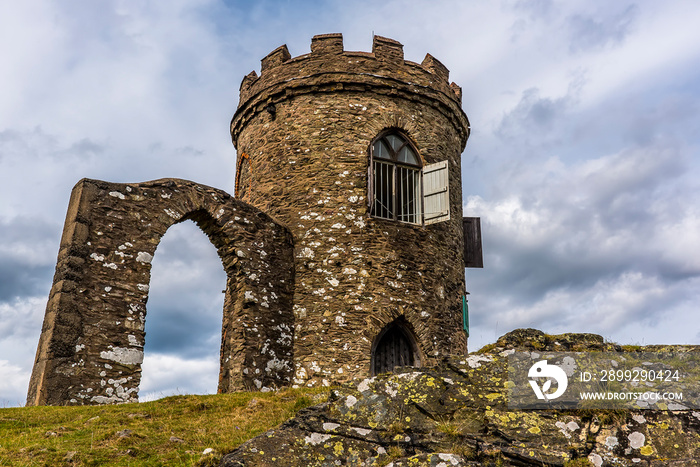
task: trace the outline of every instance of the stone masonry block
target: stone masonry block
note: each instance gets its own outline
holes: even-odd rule
[[[421,65],[429,71],[437,76],[440,80],[448,81],[449,77],[449,70],[438,60],[434,57],[428,53],[425,57]]]
[[[372,53],[374,54],[377,59],[396,64],[402,64],[404,59],[403,49],[403,45],[399,42],[395,40],[375,35],[373,41]]]
[[[282,45],[273,51],[261,60],[261,70],[263,73],[268,70],[279,66],[292,58],[288,50],[286,45]]]
[[[342,34],[337,33],[335,34],[329,34],[317,35],[312,38],[311,45],[311,51],[313,55],[341,54],[343,51],[343,38]]]

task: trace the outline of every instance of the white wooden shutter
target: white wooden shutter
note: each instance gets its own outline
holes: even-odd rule
[[[423,193],[424,217],[424,224],[430,224],[450,220],[449,191],[448,160],[429,165],[423,166]]]

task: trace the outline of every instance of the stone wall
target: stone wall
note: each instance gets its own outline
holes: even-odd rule
[[[220,190],[183,180],[165,179],[144,183],[122,184],[83,179],[75,186],[70,200],[53,283],[49,299],[28,394],[27,405],[93,404],[136,401],[140,379],[151,262],[161,238],[171,225],[191,218],[216,247],[227,275],[226,295],[224,303],[219,392],[290,384],[293,366],[292,346],[294,319],[291,309],[294,280],[291,235],[268,215]]]
[[[240,105],[231,123],[232,138],[246,173],[239,178],[238,196],[286,224],[294,238],[296,282],[294,300],[295,327],[295,384],[312,386],[370,374],[372,344],[385,326],[401,317],[417,342],[420,364],[432,364],[446,354],[466,354],[466,335],[462,329],[462,297],[464,290],[461,171],[461,155],[469,133],[469,124],[460,104],[461,89],[448,83],[448,70],[429,54],[421,65],[403,60],[402,45],[390,39],[374,37],[373,53],[343,51],[342,35],[332,34],[313,37],[310,54],[292,58],[284,45],[263,59],[260,78],[253,72],[242,81]],[[368,211],[368,187],[369,147],[376,136],[385,129],[399,129],[413,140],[424,165],[449,160],[450,221],[429,225],[415,225],[371,217]]]

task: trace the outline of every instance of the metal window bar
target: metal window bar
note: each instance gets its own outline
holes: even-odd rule
[[[416,168],[414,175],[414,197],[415,201],[416,213],[415,222],[419,224],[422,223],[423,207],[423,195],[422,190],[423,186],[422,181],[422,170]]]
[[[373,211],[375,216],[388,219],[394,219],[394,165],[374,160],[374,202]]]
[[[398,187],[397,194],[398,220],[413,223],[418,223],[420,218],[421,211],[420,206],[421,202],[420,185],[420,171],[412,168],[397,166],[398,175],[397,178]]]
[[[398,215],[398,220],[406,222],[410,222],[410,201],[408,193],[409,184],[408,181],[408,174],[406,168],[402,167],[397,167],[398,171],[398,184],[399,186],[397,192],[397,204],[399,208]]]

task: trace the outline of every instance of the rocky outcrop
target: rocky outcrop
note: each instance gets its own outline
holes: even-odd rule
[[[332,390],[328,403],[304,410],[280,427],[251,440],[223,458],[221,466],[325,466],[346,465],[369,466],[596,466],[688,466],[700,464],[700,412],[658,410],[614,411],[592,410],[510,410],[507,404],[507,356],[514,348],[543,351],[631,350],[606,342],[599,336],[588,334],[569,334],[550,336],[535,330],[516,330],[500,339],[483,353],[472,354],[465,358],[451,358],[434,367],[366,379]],[[699,349],[686,346],[673,349],[691,353]]]

